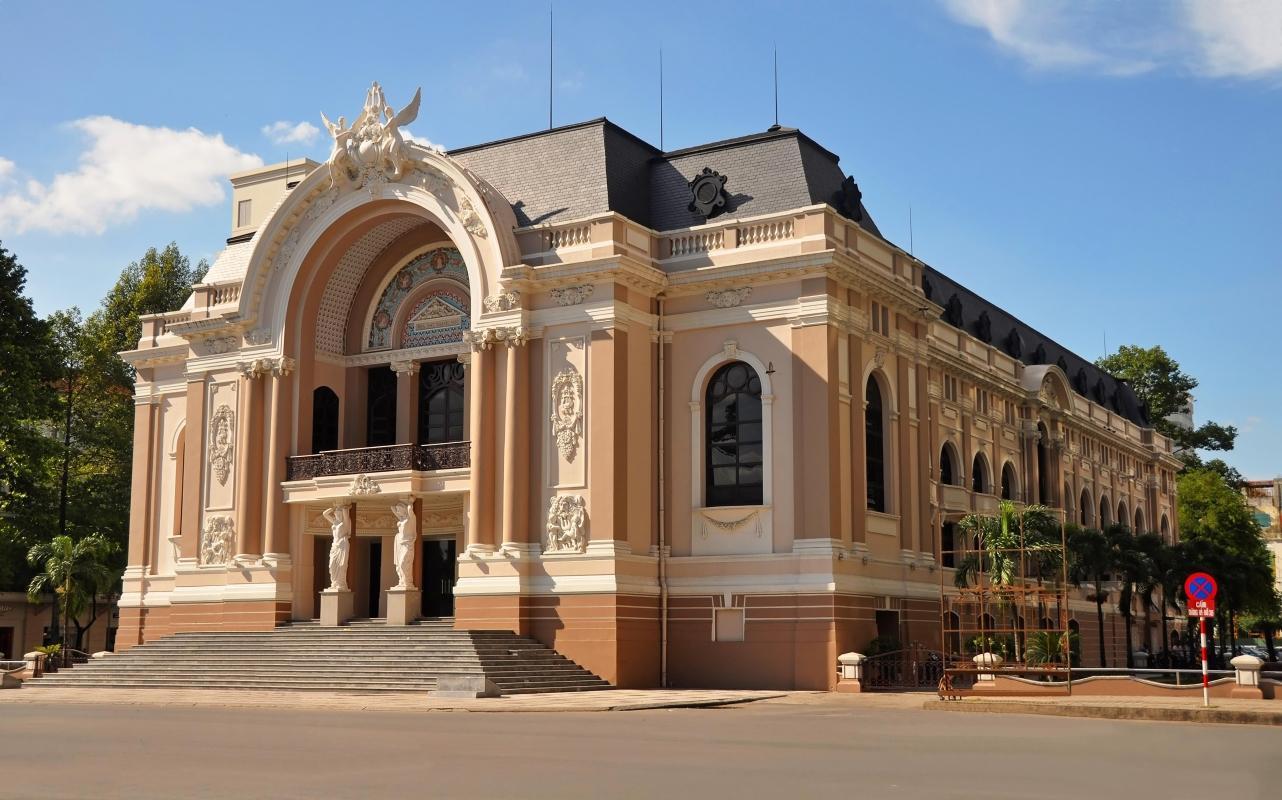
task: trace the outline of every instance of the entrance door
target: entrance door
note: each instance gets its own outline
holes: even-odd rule
[[[454,602],[453,589],[456,573],[456,541],[452,539],[423,540],[423,575],[422,616],[427,617],[447,617],[454,615]]]
[[[0,627],[0,659],[17,660],[13,651],[14,627],[10,626]]]
[[[367,587],[368,617],[373,618],[383,616],[380,612],[380,602],[382,595],[381,579],[382,561],[382,539],[370,539],[368,553],[368,582]]]
[[[329,581],[329,571],[328,567],[329,553],[332,540],[330,536],[313,536],[313,600],[312,619],[319,619],[321,606],[320,599],[320,594],[323,589],[328,587]]]

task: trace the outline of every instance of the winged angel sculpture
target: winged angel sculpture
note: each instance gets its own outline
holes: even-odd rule
[[[322,112],[321,117],[334,142],[328,162],[332,186],[350,188],[367,184],[375,175],[397,182],[413,161],[400,129],[417,119],[421,97],[421,89],[417,90],[409,104],[397,112],[387,103],[379,82],[374,82],[367,93],[364,108],[349,128],[343,115],[334,124]]]

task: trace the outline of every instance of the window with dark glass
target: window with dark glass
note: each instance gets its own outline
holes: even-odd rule
[[[396,396],[397,380],[396,375],[388,366],[372,367],[367,371],[367,417],[366,444],[371,447],[376,446],[391,445],[396,443]]]
[[[454,360],[423,363],[420,372],[418,429],[417,440],[419,444],[431,444],[464,441],[464,393],[465,371],[464,365]]]
[[[1001,498],[1007,500],[1013,500],[1015,488],[1015,475],[1014,470],[1009,462],[1003,466],[1001,481]]]
[[[333,390],[326,386],[320,386],[313,391],[311,453],[317,453],[338,448],[339,418],[339,398]]]
[[[708,506],[760,505],[763,501],[763,447],[761,389],[759,377],[752,367],[742,362],[732,362],[716,370],[709,384],[706,397],[706,500]]]
[[[876,378],[869,378],[866,389],[865,422],[865,443],[867,502],[868,509],[884,513],[887,509],[885,480],[884,419],[882,396]]]
[[[942,484],[949,485],[956,485],[956,469],[950,447],[946,445],[941,449],[940,460],[940,480]]]
[[[947,522],[942,525],[941,536],[941,565],[947,568],[952,568],[956,566],[957,555],[956,553],[958,542],[956,534],[957,530],[956,524],[952,522]]]
[[[972,491],[979,493],[985,493],[988,489],[988,481],[986,464],[982,454],[976,454],[972,466]]]

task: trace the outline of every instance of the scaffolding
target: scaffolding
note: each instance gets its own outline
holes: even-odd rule
[[[960,674],[981,670],[979,663],[971,663],[979,653],[991,653],[1003,659],[997,670],[1070,681],[1077,642],[1069,618],[1065,527],[1061,519],[1058,523],[1058,537],[1026,535],[1022,507],[1003,525],[1002,518],[973,515],[950,521],[954,528],[950,547],[946,536],[941,545],[940,595],[941,599],[941,650]]]

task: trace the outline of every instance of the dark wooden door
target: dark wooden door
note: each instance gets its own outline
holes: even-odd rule
[[[382,593],[381,580],[382,554],[382,543],[380,539],[371,539],[369,543],[368,556],[368,617],[373,618],[380,616],[380,601]]]
[[[312,613],[312,619],[320,619],[320,591],[328,587],[329,579],[328,561],[331,542],[331,538],[327,536],[315,536],[314,541],[313,558],[313,594],[314,603]]]
[[[10,626],[0,627],[0,659],[17,660],[17,657],[13,651],[14,628]]]
[[[455,580],[456,562],[456,543],[454,539],[424,540],[423,545],[423,580],[422,611],[423,617],[447,617],[454,615],[454,603],[453,588]]]

